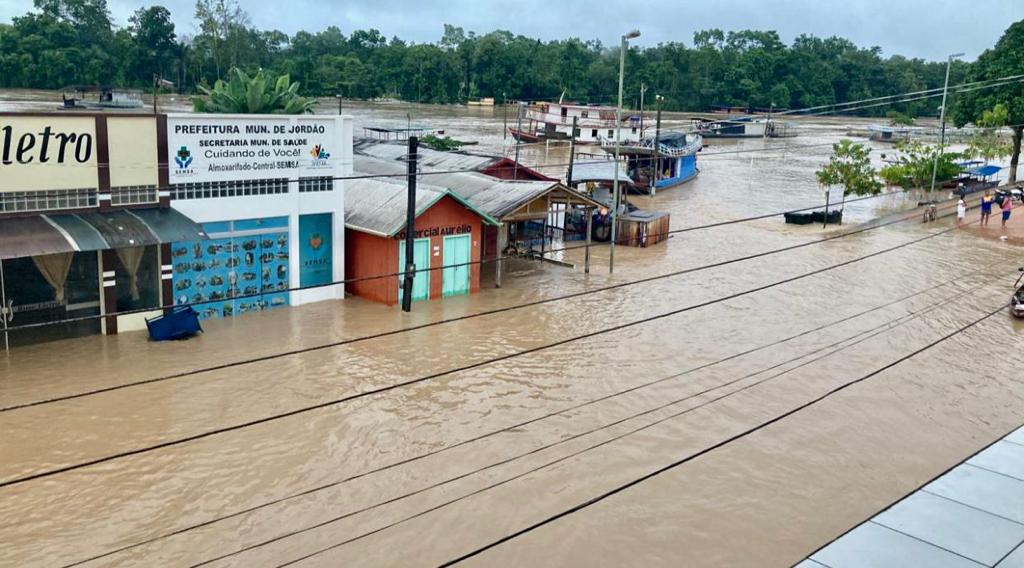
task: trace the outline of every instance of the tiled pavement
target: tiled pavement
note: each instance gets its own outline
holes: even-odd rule
[[[883,512],[852,530],[799,564],[796,568],[980,568],[1024,568],[1024,426]]]

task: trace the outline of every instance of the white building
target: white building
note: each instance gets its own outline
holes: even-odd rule
[[[168,158],[171,206],[202,226],[210,240],[174,242],[171,254],[174,304],[197,303],[196,310],[204,317],[221,317],[258,310],[344,297],[344,285],[330,283],[344,280],[344,182],[336,178],[352,173],[352,117],[304,115],[218,115],[172,114],[167,118]]]

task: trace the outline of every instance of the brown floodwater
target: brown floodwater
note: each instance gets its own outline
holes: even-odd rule
[[[205,323],[208,333],[187,342],[152,344],[141,334],[86,338],[13,349],[0,365],[0,566],[434,566],[486,547],[465,564],[483,566],[788,566],[1024,421],[1024,391],[1015,366],[1022,328],[1002,311],[898,364],[894,363],[1006,304],[1021,249],[940,223],[925,227],[917,217],[829,241],[685,274],[672,273],[820,239],[877,218],[895,222],[919,197],[890,196],[849,205],[846,228],[792,227],[775,218],[684,233],[650,249],[617,248],[615,275],[607,274],[608,248],[595,248],[592,273],[583,274],[579,250],[560,254],[578,268],[512,261],[504,285],[469,296],[416,304],[411,314],[353,298]],[[827,157],[830,145],[863,120],[817,119],[799,122],[797,139],[714,143],[704,151],[699,179],[638,203],[671,212],[674,229],[819,203],[823,197],[812,173]],[[426,123],[490,152],[512,152],[502,135],[503,110],[346,102],[358,125]],[[695,454],[700,455],[641,483],[489,548],[496,542]],[[52,93],[0,92],[0,109],[47,109]],[[872,372],[871,378],[715,450],[704,451]],[[522,152],[525,164],[561,164],[568,156],[563,147],[530,146]],[[468,319],[372,338],[367,336],[475,314]],[[494,314],[489,312],[540,298],[552,301]]]

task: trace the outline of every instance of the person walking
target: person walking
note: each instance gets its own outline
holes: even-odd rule
[[[1001,207],[1002,213],[1001,226],[1004,230],[1009,219],[1013,208],[1013,207],[1011,198],[1008,195],[1003,201]]]
[[[990,191],[986,190],[981,199],[981,213],[980,226],[987,226],[990,215],[992,210],[993,198]]]
[[[964,221],[966,216],[966,203],[962,198],[958,200],[957,207],[956,227],[960,228]]]

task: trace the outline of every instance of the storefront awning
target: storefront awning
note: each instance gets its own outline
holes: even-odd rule
[[[0,220],[0,259],[15,258],[67,252],[90,251],[151,245],[191,240],[204,240],[208,237],[200,226],[176,210],[165,208],[124,210],[70,214],[52,214]]]

